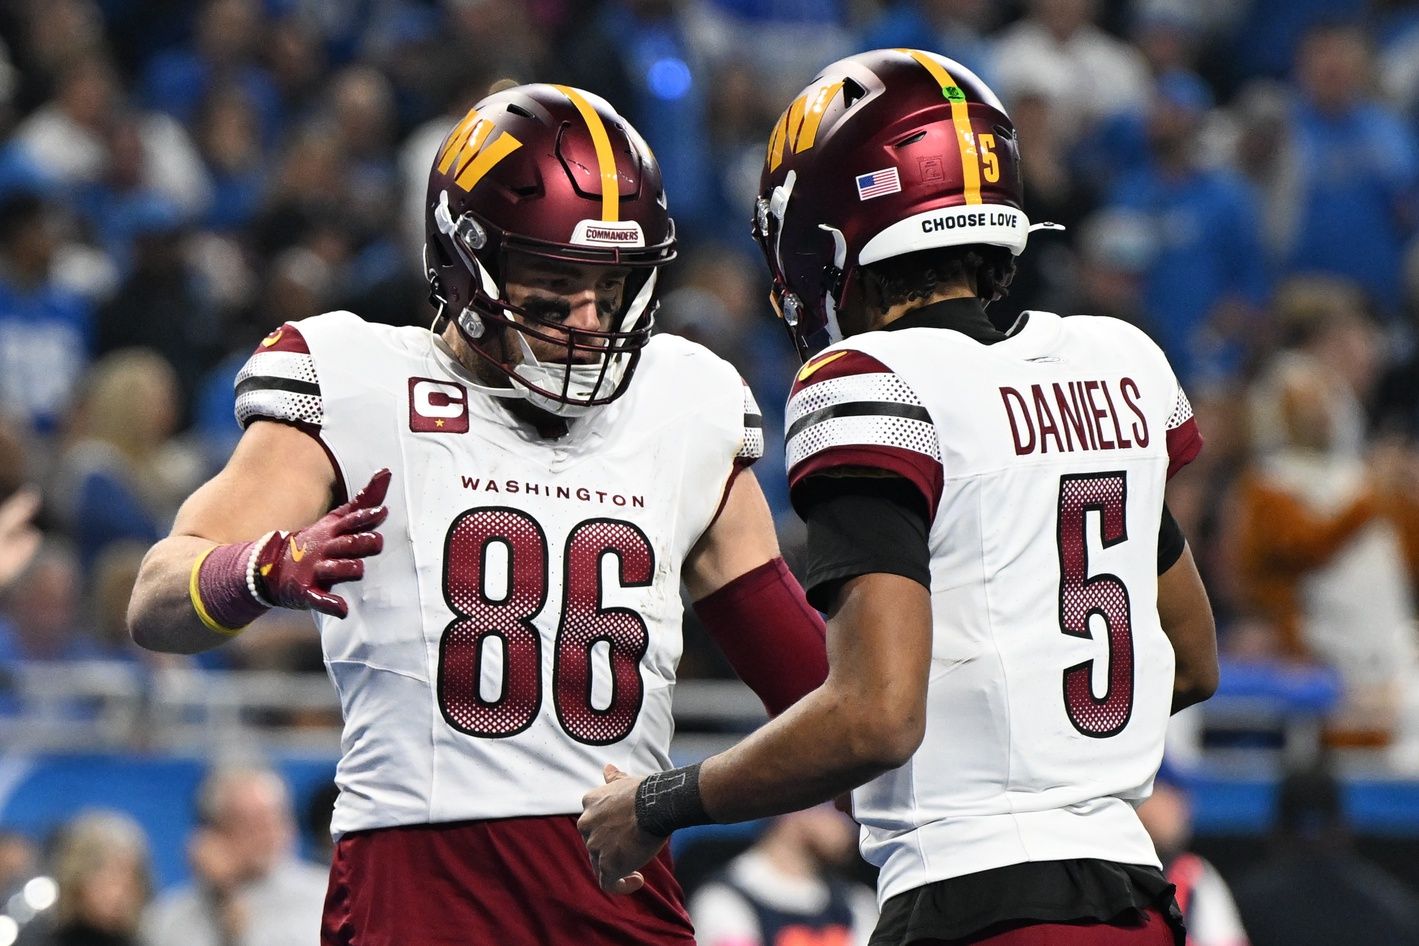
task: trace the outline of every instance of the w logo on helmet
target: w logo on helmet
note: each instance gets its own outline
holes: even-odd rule
[[[440,174],[453,174],[453,182],[464,191],[469,191],[494,167],[523,144],[504,130],[493,134],[494,126],[491,121],[479,117],[477,109],[471,109],[450,135],[439,154],[437,169]]]
[[[811,87],[793,101],[777,122],[770,137],[766,159],[770,172],[777,170],[783,159],[786,148],[791,148],[794,153],[802,153],[812,147],[826,109],[844,85],[844,80],[840,79],[815,89]]]

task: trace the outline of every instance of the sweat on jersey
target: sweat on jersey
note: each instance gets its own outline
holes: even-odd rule
[[[928,510],[933,637],[925,738],[911,760],[854,791],[863,857],[880,867],[878,901],[935,881],[1024,862],[1086,858],[1157,866],[1155,850],[1132,807],[1148,795],[1162,752],[1172,696],[1175,656],[1156,613],[1158,528],[1167,477],[1195,456],[1201,445],[1188,401],[1161,350],[1137,329],[1118,320],[1031,312],[1016,333],[988,346],[950,329],[920,327],[864,333],[831,347],[803,366],[789,395],[785,451],[792,490],[816,474],[877,472],[902,477],[920,491]]]
[[[300,426],[322,442],[342,483],[355,490],[384,466],[392,470],[383,552],[367,561],[364,580],[339,586],[351,609],[344,621],[316,613],[327,668],[341,700],[344,726],[333,832],[472,819],[576,813],[608,761],[629,772],[669,768],[672,692],[681,648],[681,563],[715,516],[735,466],[751,463],[763,453],[760,412],[735,369],[702,347],[669,334],[651,338],[625,395],[571,423],[567,436],[550,441],[514,419],[500,402],[471,388],[478,382],[427,329],[369,324],[349,312],[334,312],[284,325],[264,339],[237,378],[237,416],[243,426],[266,419]]]

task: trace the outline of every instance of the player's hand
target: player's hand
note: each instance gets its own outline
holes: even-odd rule
[[[578,828],[586,844],[601,887],[609,893],[631,894],[645,885],[644,877],[638,870],[656,855],[667,839],[648,834],[640,829],[635,816],[635,793],[643,778],[631,776],[608,764],[604,770],[606,784],[587,793],[583,798],[583,813],[578,821]]]
[[[0,589],[4,588],[24,569],[39,547],[41,539],[41,533],[29,523],[39,506],[40,500],[38,492],[32,488],[24,488],[0,502]]]
[[[390,470],[382,469],[348,502],[335,508],[313,524],[294,533],[275,532],[258,553],[255,567],[258,589],[268,602],[278,607],[314,610],[340,618],[348,615],[348,603],[330,590],[334,584],[362,579],[364,572],[363,558],[377,554],[382,550],[383,538],[375,529],[386,519],[389,510],[383,504],[391,478]]]

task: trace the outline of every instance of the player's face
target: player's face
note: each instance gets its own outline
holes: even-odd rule
[[[543,361],[562,361],[566,356],[562,345],[569,332],[609,331],[616,315],[620,312],[629,269],[622,267],[572,264],[534,258],[510,261],[506,288],[507,300],[539,321],[538,330],[553,340],[546,341],[528,336],[527,341],[537,358]],[[591,351],[580,351],[574,357],[575,361],[590,362],[596,357]],[[604,340],[583,339],[588,344],[604,345]]]

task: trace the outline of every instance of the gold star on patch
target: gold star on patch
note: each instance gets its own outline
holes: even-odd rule
[[[435,427],[441,428],[445,426],[445,421],[442,419],[435,419]]]

